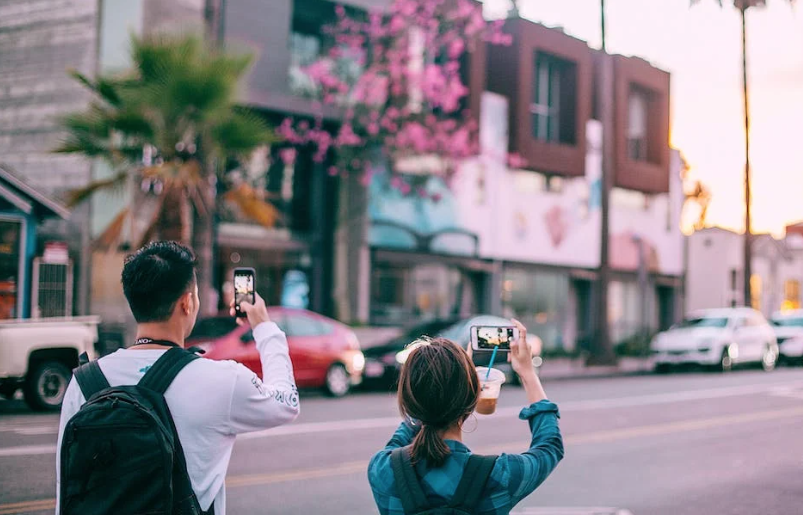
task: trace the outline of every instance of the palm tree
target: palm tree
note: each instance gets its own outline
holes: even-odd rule
[[[73,76],[92,93],[92,100],[87,110],[69,115],[62,120],[67,135],[56,152],[78,154],[107,162],[113,170],[112,177],[94,182],[70,194],[69,203],[74,205],[84,201],[98,191],[130,188],[131,207],[122,210],[95,243],[98,247],[115,248],[125,240],[129,245],[138,246],[151,239],[176,239],[194,247],[199,263],[199,289],[208,313],[218,308],[209,301],[213,298],[213,263],[214,223],[221,196],[240,208],[242,214],[266,226],[272,226],[279,215],[259,191],[243,180],[237,168],[255,149],[272,141],[272,133],[261,118],[236,104],[237,85],[250,64],[250,56],[234,56],[211,49],[195,36],[156,35],[132,41],[133,68],[121,75],[91,79],[74,72]]]
[[[744,180],[745,202],[745,230],[743,244],[743,253],[744,273],[743,277],[744,291],[744,304],[749,306],[752,301],[751,281],[752,273],[751,259],[752,255],[751,210],[751,186],[750,147],[750,123],[748,77],[747,60],[747,46],[746,13],[751,7],[762,7],[766,5],[766,0],[730,0],[736,9],[740,10],[742,35],[742,78],[744,113],[745,145],[745,175]],[[790,4],[794,4],[796,0],[787,0]],[[693,5],[701,0],[691,0]],[[723,0],[717,0],[719,4],[723,5]]]

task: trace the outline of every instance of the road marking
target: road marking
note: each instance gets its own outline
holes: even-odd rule
[[[56,450],[56,445],[52,444],[47,445],[43,445],[21,446],[0,448],[0,457],[21,456],[27,456],[47,454],[55,454]]]
[[[790,394],[803,387],[803,381],[780,384],[763,384],[701,390],[665,393],[580,401],[569,401],[558,404],[562,413],[580,412],[594,410],[655,405],[689,401],[714,399],[757,394],[768,394],[798,399],[797,395]],[[394,428],[401,422],[398,416],[292,424],[266,430],[239,435],[237,440],[248,440],[273,437],[294,436],[342,431],[351,431],[373,429]],[[38,445],[0,448],[0,457],[28,455],[51,454],[56,452],[55,445]],[[516,417],[522,407],[505,407],[497,410],[496,414],[486,417],[491,420],[499,418]],[[36,432],[31,425],[24,428],[34,434],[46,434]]]
[[[803,416],[803,408],[794,408],[690,420],[672,423],[664,423],[617,430],[601,431],[567,436],[563,439],[567,445],[576,445],[627,440],[638,437],[655,436],[728,426],[736,424]],[[226,482],[227,487],[232,488],[255,486],[261,486],[278,483],[332,477],[365,472],[368,466],[368,461],[354,461],[332,467],[263,474],[232,476]],[[20,514],[50,509],[55,507],[55,500],[49,499],[9,504],[0,504],[0,515]],[[585,514],[590,515],[628,515],[628,511],[610,512],[541,512],[525,511],[520,513],[530,515],[534,514],[575,515]],[[511,443],[503,446],[488,446],[476,448],[476,452],[483,454],[491,454],[508,451],[516,444]]]
[[[586,507],[538,507],[536,508],[528,508],[512,511],[510,515],[633,515],[630,511],[622,509],[616,508]]]
[[[570,401],[559,403],[560,412],[565,413],[604,409],[631,407],[699,400],[703,400],[757,394],[771,392],[778,389],[779,385],[766,385],[762,384],[692,391],[666,393],[581,401]],[[399,416],[388,417],[293,424],[256,432],[239,435],[238,439],[248,440],[269,437],[298,435],[395,427],[400,423]],[[491,418],[518,416],[521,406],[500,408]],[[803,388],[803,380],[797,382],[784,384],[783,388]]]
[[[26,513],[49,510],[54,510],[56,506],[55,499],[48,499],[46,500],[30,501],[7,504],[0,505],[0,515],[12,515]]]

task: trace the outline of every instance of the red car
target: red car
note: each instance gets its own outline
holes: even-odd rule
[[[290,356],[293,363],[296,382],[300,388],[323,388],[330,396],[339,397],[348,393],[351,388],[361,382],[365,360],[356,336],[350,328],[336,321],[310,311],[284,308],[269,308],[270,317],[287,335]],[[261,363],[250,328],[238,326],[234,318],[227,315],[199,320],[188,340],[188,346],[196,346],[206,350],[204,357],[217,360],[232,360],[242,363],[261,377],[262,373]]]

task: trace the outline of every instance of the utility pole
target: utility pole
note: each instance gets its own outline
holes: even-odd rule
[[[746,1],[739,8],[741,16],[742,34],[742,56],[744,115],[745,143],[745,175],[744,179],[745,201],[745,228],[743,246],[744,286],[744,306],[752,306],[752,295],[751,286],[752,268],[751,264],[752,254],[751,249],[752,245],[751,220],[751,178],[750,155],[750,120],[748,84],[746,16],[748,5]]]

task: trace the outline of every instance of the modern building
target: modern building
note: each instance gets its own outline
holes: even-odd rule
[[[753,275],[751,281],[753,297],[748,303],[743,297],[743,260],[742,255],[743,235],[719,228],[711,228],[698,231],[689,237],[686,295],[686,306],[689,311],[720,307],[750,305],[769,317],[775,312],[801,308],[801,296],[800,287],[803,282],[803,235],[795,225],[788,227],[785,238],[778,239],[766,234],[754,236],[752,247],[753,255],[752,259]]]
[[[483,154],[463,164],[451,188],[434,177],[425,182],[431,199],[404,197],[388,186],[388,173],[378,173],[367,188],[355,177],[337,179],[326,174],[327,162],[315,163],[310,149],[296,149],[295,159],[278,159],[284,148],[276,144],[247,170],[282,214],[278,224],[270,229],[250,223],[234,209],[222,211],[217,230],[217,285],[225,299],[232,268],[252,265],[257,271],[257,289],[271,303],[298,303],[353,324],[404,325],[431,318],[486,312],[522,318],[550,347],[570,351],[582,346],[591,336],[600,242],[601,156],[602,129],[597,102],[599,54],[563,31],[515,18],[505,27],[515,40],[510,47],[480,45],[463,64],[471,108],[480,123]],[[49,14],[16,1],[0,8],[0,52],[15,51],[14,66],[5,63],[1,80],[23,84],[10,76],[22,70],[29,90],[20,101],[17,85],[0,94],[0,109],[11,106],[13,115],[0,114],[0,158],[7,156],[26,180],[40,184],[62,181],[48,191],[54,195],[110,173],[100,165],[46,154],[59,137],[52,116],[82,108],[87,99],[60,69],[67,63],[88,74],[112,72],[129,66],[127,34],[186,27],[199,31],[205,17],[203,1],[159,2],[155,0],[75,0],[65,3],[53,2]],[[610,216],[612,281],[609,291],[611,333],[616,343],[643,329],[667,327],[679,314],[682,262],[680,158],[669,146],[669,75],[638,58],[615,56],[613,104],[615,152]],[[256,59],[242,90],[242,101],[277,125],[287,117],[312,119],[321,114],[312,99],[302,68],[323,54],[326,40],[322,28],[335,19],[335,3],[327,0],[225,0],[214,17],[214,34],[230,49],[251,51]],[[70,257],[80,263],[75,280],[87,282],[83,307],[111,322],[127,323],[126,310],[117,283],[123,252],[89,252],[89,244],[115,217],[126,200],[99,197],[72,218],[81,236],[70,239]],[[388,4],[386,0],[349,0],[340,2],[358,10]],[[323,111],[324,128],[336,129],[340,114],[334,109]],[[50,67],[25,63],[30,56],[48,55]],[[508,166],[508,154],[520,155],[515,169]],[[20,130],[19,118],[31,121],[31,130]],[[47,11],[47,1],[35,4]],[[40,34],[35,41],[24,34]],[[92,268],[91,284],[85,271]]]
[[[352,234],[348,245],[338,246],[336,295],[341,318],[376,325],[403,325],[426,319],[487,312],[520,318],[543,339],[548,348],[572,351],[585,346],[592,334],[597,270],[599,266],[602,127],[593,101],[598,83],[598,54],[583,42],[554,29],[525,20],[509,20],[505,29],[515,37],[510,47],[485,47],[478,52],[487,64],[478,82],[471,71],[472,88],[482,88],[480,116],[481,157],[465,163],[450,189],[434,177],[424,185],[433,200],[405,197],[388,186],[388,174],[377,174],[366,193],[351,185],[343,189],[351,209],[367,194],[367,221],[353,221],[359,213],[340,216],[350,222],[338,231]],[[679,154],[669,148],[669,75],[638,58],[614,57],[615,160],[610,219],[612,280],[608,293],[610,325],[614,344],[645,330],[652,331],[670,326],[680,314],[684,243],[679,221],[683,200]],[[507,154],[518,154],[524,164],[512,170],[507,164]]]

